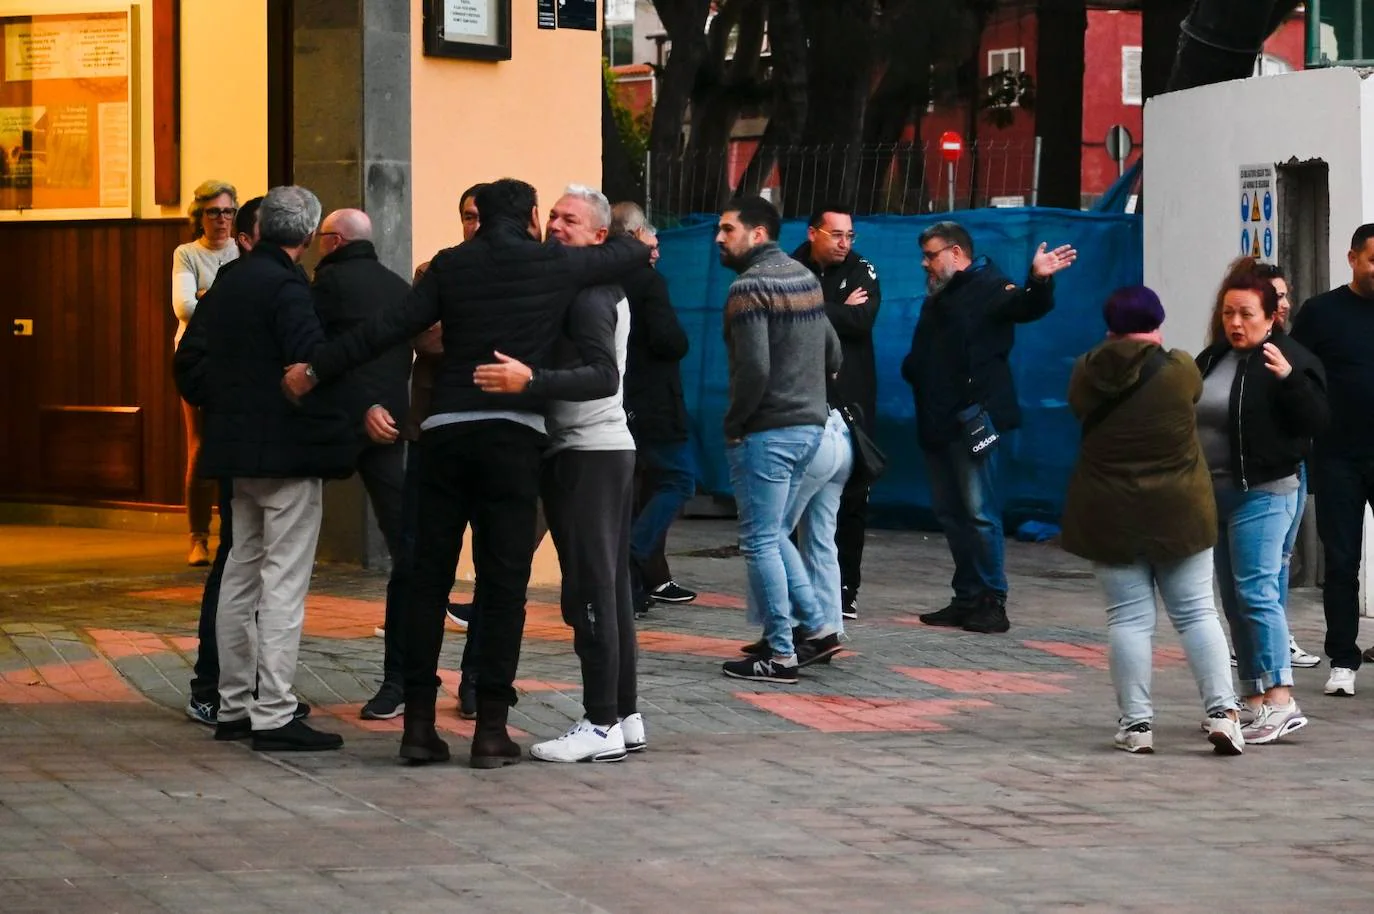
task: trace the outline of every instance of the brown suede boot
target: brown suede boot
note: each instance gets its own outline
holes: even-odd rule
[[[449,761],[450,755],[448,744],[438,736],[435,726],[436,689],[420,690],[407,689],[405,696],[404,729],[398,757],[415,764]]]
[[[522,760],[522,748],[510,738],[507,731],[507,719],[510,706],[505,701],[478,697],[476,725],[470,753],[470,767],[477,769],[493,769],[515,764]]]

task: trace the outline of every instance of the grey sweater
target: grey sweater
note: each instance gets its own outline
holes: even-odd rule
[[[635,445],[623,407],[623,379],[630,325],[629,306],[623,291],[617,286],[602,285],[581,290],[566,313],[564,333],[555,346],[553,358],[556,368],[537,371],[530,389],[550,398],[545,415],[549,443],[546,455],[565,450],[592,451],[634,451]]]
[[[826,314],[822,285],[809,268],[783,253],[775,242],[758,246],[749,254],[746,267],[730,287],[725,308],[724,333],[729,362],[730,404],[723,422],[726,440],[737,440],[752,432],[801,425],[825,426],[827,417],[826,379],[841,369],[840,342]]]

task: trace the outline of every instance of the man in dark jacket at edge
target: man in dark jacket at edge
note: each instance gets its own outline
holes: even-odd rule
[[[220,670],[216,740],[250,739],[257,750],[335,750],[343,744],[339,735],[316,731],[297,718],[298,704],[292,691],[305,605],[321,520],[322,480],[351,476],[358,440],[351,420],[335,398],[349,395],[336,386],[293,405],[280,395],[280,368],[312,353],[324,338],[307,282],[296,265],[319,225],[320,201],[304,187],[273,187],[259,206],[259,240],[243,264],[222,278],[202,300],[205,316],[197,345],[179,347],[174,365],[183,396],[205,409],[205,429],[199,471],[204,477],[233,479],[234,540],[221,583],[216,625]]]
[[[648,264],[623,279],[621,285],[629,303],[631,319],[624,387],[625,410],[637,448],[637,471],[645,477],[649,493],[637,510],[631,533],[632,574],[636,615],[643,615],[651,601],[678,604],[691,603],[698,594],[674,582],[663,551],[670,526],[696,491],[696,469],[688,431],[688,420],[682,387],[680,364],[689,351],[689,342],[672,306],[664,277]],[[611,233],[657,244],[640,208],[634,203],[618,203],[612,210]]]
[[[616,238],[601,246],[574,248],[542,243],[536,190],[526,182],[502,178],[479,191],[476,201],[482,224],[471,242],[436,253],[427,272],[400,308],[379,314],[343,337],[318,347],[307,363],[292,365],[282,379],[285,390],[297,397],[441,321],[444,357],[434,390],[431,414],[422,425],[418,513],[410,610],[404,614],[405,722],[399,757],[417,763],[446,761],[450,751],[434,728],[438,660],[447,605],[464,530],[470,523],[483,534],[474,539],[475,611],[481,636],[476,661],[478,684],[477,717],[469,764],[478,769],[517,763],[522,749],[507,734],[507,715],[517,696],[513,686],[524,622],[526,591],[534,549],[533,536],[544,426],[538,389],[539,371],[547,366],[569,303],[582,287],[616,281],[649,258],[648,249],[632,239]],[[487,394],[474,385],[475,366],[499,359],[499,352],[534,368],[531,390],[517,395]]]
[[[1035,253],[1026,285],[1010,282],[986,256],[975,258],[973,241],[962,225],[941,221],[925,230],[919,239],[928,292],[915,328],[911,350],[902,363],[902,376],[913,388],[919,442],[925,457],[934,513],[944,530],[954,562],[953,599],[946,608],[919,616],[924,624],[962,627],[970,632],[989,633],[1008,631],[999,444],[973,457],[963,437],[963,416],[978,408],[985,409],[996,432],[1004,434],[1021,426],[1021,416],[1009,362],[1015,324],[1036,321],[1053,309],[1052,275],[1074,263],[1077,251],[1065,244],[1050,252],[1042,242]]]
[[[806,241],[792,253],[793,258],[808,266],[820,279],[825,298],[825,311],[841,342],[843,365],[832,389],[837,401],[833,406],[857,407],[864,428],[871,436],[876,415],[877,379],[872,333],[881,303],[881,290],[875,267],[851,248],[856,237],[849,208],[831,204],[818,209],[810,219]],[[858,474],[852,474],[840,498],[835,537],[841,576],[842,615],[849,619],[858,619],[857,598],[861,582],[861,566],[867,518],[868,487]]]
[[[404,477],[404,447],[399,444],[399,426],[405,422],[409,403],[408,386],[412,360],[410,345],[402,342],[351,372],[351,388],[356,397],[350,407],[360,435],[367,436],[357,460],[357,470],[366,490],[392,562],[397,561]],[[316,310],[328,341],[339,337],[377,313],[398,307],[410,292],[410,284],[380,263],[372,240],[371,220],[361,209],[341,209],[326,215],[319,233],[322,258],[317,264],[312,289]]]

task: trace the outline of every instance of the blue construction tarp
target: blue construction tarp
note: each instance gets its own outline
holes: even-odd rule
[[[1142,282],[1142,222],[1138,216],[1036,208],[963,210],[952,215],[971,233],[979,254],[987,254],[1015,282],[1026,276],[1037,243],[1073,244],[1080,254],[1076,265],[1056,278],[1056,310],[1040,321],[1018,327],[1012,364],[1024,417],[1023,428],[1004,439],[1008,521],[1058,518],[1078,443],[1078,428],[1065,403],[1066,386],[1074,359],[1104,338],[1101,305],[1113,289]],[[889,457],[889,471],[873,490],[871,504],[879,522],[897,526],[932,526],[929,491],[915,432],[914,408],[910,388],[899,374],[926,293],[917,239],[923,229],[949,214],[914,217],[882,216],[855,219],[856,250],[876,265],[882,285],[882,305],[874,333],[878,373],[877,440]],[[713,218],[661,232],[659,268],[668,281],[673,302],[692,345],[681,369],[696,447],[702,488],[715,495],[731,495],[723,443],[722,420],[728,401],[728,368],[722,333],[722,307],[733,273],[719,264]],[[790,252],[806,238],[804,221],[786,222],[780,243]]]

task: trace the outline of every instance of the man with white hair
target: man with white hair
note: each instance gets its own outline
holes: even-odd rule
[[[535,372],[519,361],[507,359],[477,368],[473,379],[484,392],[513,394],[533,390],[546,399],[545,418],[549,440],[542,466],[541,495],[562,571],[561,609],[565,622],[574,629],[574,648],[582,664],[584,716],[563,736],[531,746],[533,758],[553,762],[615,762],[646,746],[642,716],[637,712],[636,641],[630,578],[630,529],[636,444],[627,424],[621,380],[626,363],[630,324],[629,303],[619,285],[597,285],[581,290],[566,313],[563,333],[554,350],[552,368]],[[583,185],[571,185],[550,210],[547,238],[569,247],[590,247],[606,242],[612,211],[604,195]]]
[[[358,456],[357,469],[371,503],[392,561],[398,561],[406,451],[400,441],[400,427],[405,423],[409,402],[408,384],[412,361],[410,345],[402,342],[349,373],[350,391],[356,397],[348,407],[360,435],[368,439]],[[322,258],[317,265],[312,290],[316,310],[327,339],[335,339],[369,319],[375,313],[399,307],[410,292],[410,284],[380,263],[372,238],[371,220],[359,209],[339,209],[325,216],[318,234]]]
[[[294,717],[298,704],[292,691],[304,611],[321,521],[323,479],[351,476],[359,438],[345,409],[334,402],[340,388],[325,388],[292,403],[280,394],[282,367],[307,358],[325,340],[308,284],[297,265],[319,226],[321,206],[314,194],[302,187],[272,187],[258,211],[259,240],[242,264],[216,282],[199,305],[205,313],[205,349],[196,351],[206,381],[196,396],[206,415],[199,472],[206,477],[233,479],[233,542],[221,583],[216,622],[220,698],[215,739],[251,739],[254,749],[306,751],[341,748],[341,736],[315,730]]]

